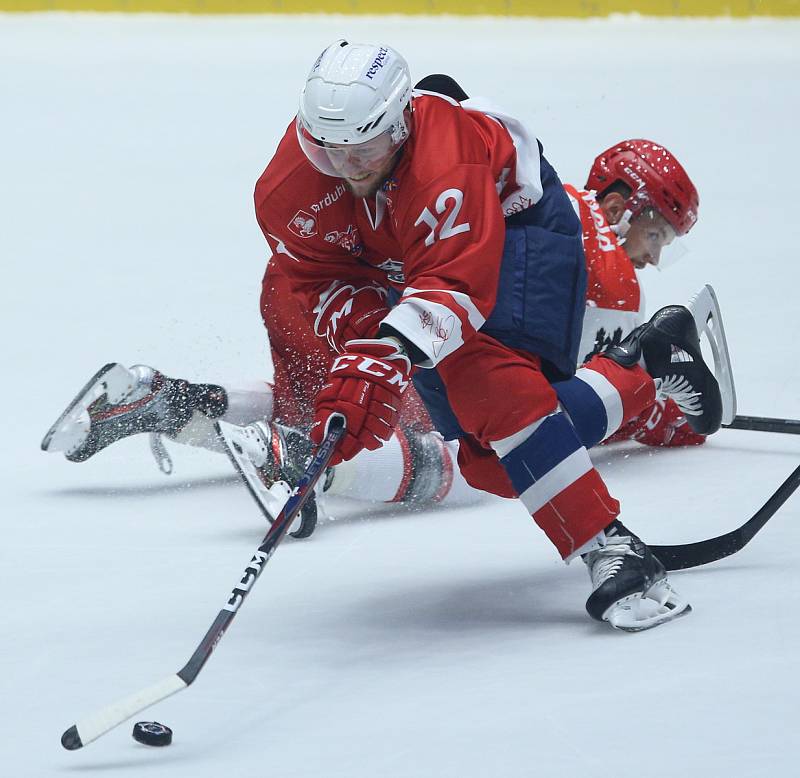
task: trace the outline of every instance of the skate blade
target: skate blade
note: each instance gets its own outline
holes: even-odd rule
[[[257,468],[246,453],[247,435],[245,428],[219,420],[215,425],[216,430],[224,444],[231,461],[244,482],[248,490],[258,505],[267,521],[272,524],[294,491],[285,481],[276,481],[268,488],[261,478]],[[293,523],[289,530],[297,530],[300,522],[299,516]]]
[[[736,414],[736,395],[731,363],[721,312],[713,287],[707,284],[689,301],[688,307],[692,314],[700,335],[705,334],[713,355],[715,377],[719,385],[722,399],[722,424],[731,424]]]
[[[691,605],[672,588],[666,579],[655,583],[645,594],[637,593],[624,598],[613,604],[603,615],[603,619],[616,629],[628,632],[637,632],[649,629],[688,614],[692,611]]]
[[[118,404],[136,387],[136,377],[123,365],[116,363],[108,363],[97,372],[77,395],[45,435],[41,444],[42,450],[49,452],[64,452],[68,454],[78,449],[86,440],[92,427],[88,409],[92,404],[105,395],[109,403]]]

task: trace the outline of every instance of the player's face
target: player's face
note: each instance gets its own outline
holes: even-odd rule
[[[356,145],[342,145],[326,144],[325,150],[330,161],[336,171],[344,180],[346,186],[355,196],[363,198],[370,197],[378,190],[390,173],[395,163],[397,148],[387,132],[370,141]]]
[[[675,239],[675,231],[659,212],[652,208],[647,208],[632,220],[630,227],[625,237],[624,248],[635,268],[642,269],[649,265],[658,266],[662,250]]]

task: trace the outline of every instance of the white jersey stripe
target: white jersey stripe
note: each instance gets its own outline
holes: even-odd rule
[[[454,311],[445,305],[417,297],[404,298],[382,321],[406,338],[424,353],[428,358],[417,365],[423,368],[432,368],[463,344],[462,321]]]
[[[468,110],[478,111],[498,120],[505,128],[512,140],[517,154],[515,174],[516,181],[519,188],[506,197],[501,204],[505,216],[509,216],[539,202],[543,195],[539,147],[536,138],[531,135],[520,121],[484,98],[478,97],[461,102],[462,107]]]
[[[606,410],[607,424],[604,439],[618,430],[622,424],[623,418],[623,410],[622,401],[618,391],[600,372],[586,368],[577,369],[575,377],[591,387],[601,400]]]
[[[555,411],[527,426],[518,432],[500,440],[490,442],[490,446],[501,459],[527,440],[544,421],[551,416],[555,415]]]
[[[467,294],[453,290],[441,289],[419,289],[410,287],[406,287],[403,292],[403,298],[420,295],[424,297],[426,293],[439,294],[446,294],[452,297],[457,304],[466,312],[468,320],[473,329],[477,331],[482,327],[485,322],[485,318],[480,312],[471,299]]]
[[[563,460],[539,480],[522,493],[520,498],[530,513],[534,514],[583,475],[593,469],[587,450],[581,447]]]

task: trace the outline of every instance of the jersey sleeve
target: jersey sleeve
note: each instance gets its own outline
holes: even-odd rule
[[[482,326],[494,306],[505,235],[505,225],[495,183],[488,166],[472,163],[456,165],[419,189],[403,212],[397,214],[397,229],[402,244],[407,284],[398,303],[383,320],[384,324],[400,334],[424,354],[425,359],[418,363],[421,367],[433,367],[457,349]]]

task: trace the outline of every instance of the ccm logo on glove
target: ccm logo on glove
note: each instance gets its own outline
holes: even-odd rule
[[[346,431],[331,461],[332,465],[352,458],[364,448],[371,450],[377,449],[390,438],[397,422],[402,395],[409,385],[412,365],[399,341],[392,338],[349,340],[346,345],[347,351],[335,358],[329,371],[328,382],[317,396],[314,421],[310,436],[315,443],[320,443],[327,429],[328,422],[332,414],[341,414],[346,419]]]
[[[374,358],[362,356],[358,354],[345,353],[335,359],[330,369],[330,374],[344,370],[348,367],[353,367],[360,372],[370,376],[383,379],[390,385],[398,385],[400,392],[404,392],[409,384],[408,369],[400,370],[385,362]]]

